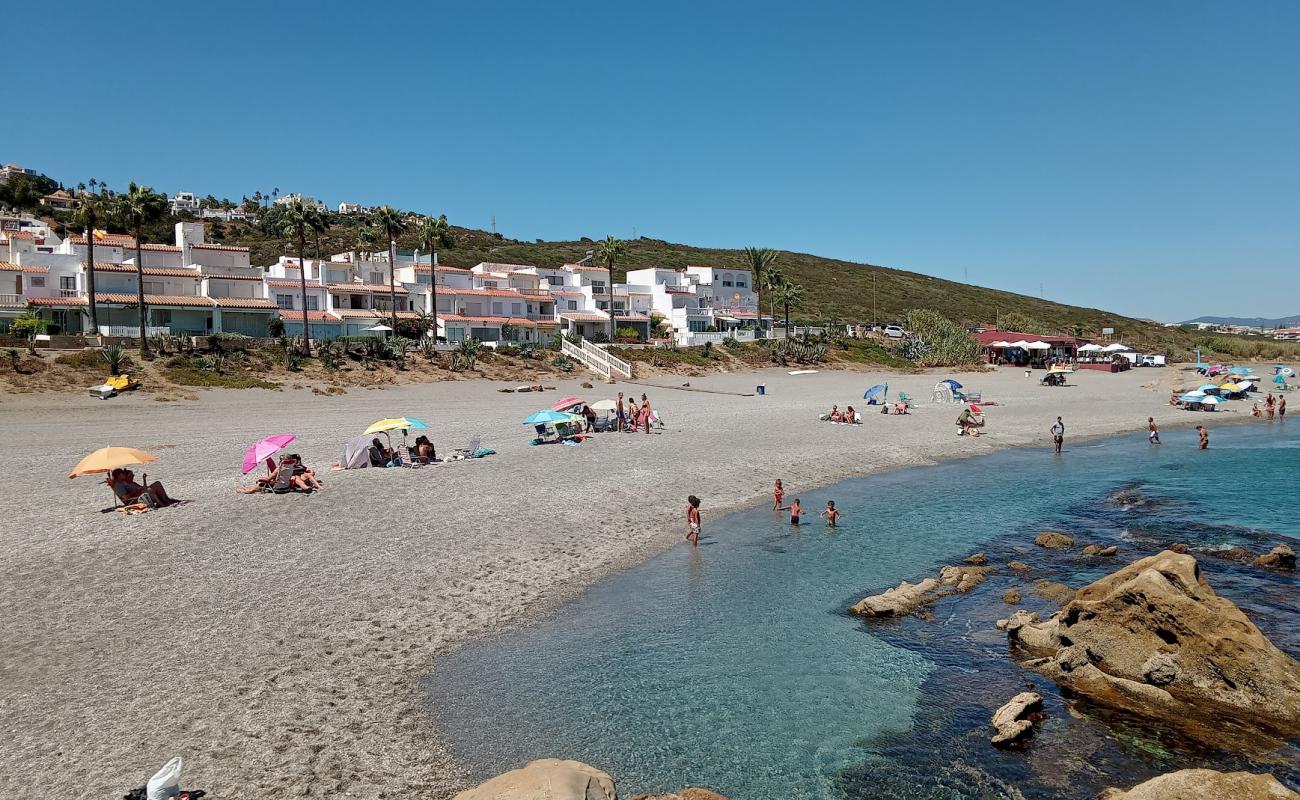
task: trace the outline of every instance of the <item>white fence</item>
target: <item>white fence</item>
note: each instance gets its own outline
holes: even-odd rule
[[[140,329],[138,325],[127,326],[111,325],[99,325],[99,335],[111,337],[119,337],[138,338]],[[170,327],[164,326],[156,327],[150,326],[145,328],[148,336],[163,335],[170,335],[171,332]]]
[[[632,368],[629,363],[610,354],[605,349],[594,344],[584,338],[580,340],[580,344],[574,344],[566,338],[561,340],[562,352],[582,364],[590,370],[608,379],[617,376],[625,378],[632,378]]]

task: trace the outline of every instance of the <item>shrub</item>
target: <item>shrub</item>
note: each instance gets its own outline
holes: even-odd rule
[[[561,355],[551,361],[551,365],[563,372],[570,372],[574,369],[575,365],[567,356]]]
[[[902,354],[922,366],[954,366],[974,364],[979,362],[980,345],[965,329],[933,311],[920,309],[908,312],[905,326],[912,332],[913,338],[902,345]]]
[[[631,327],[621,327],[616,329],[615,334],[616,341],[630,343],[635,343],[640,342],[641,338],[637,330]]]
[[[518,356],[520,353],[520,348],[509,344],[502,344],[497,346],[495,352],[499,355],[510,357]]]
[[[285,334],[285,324],[280,318],[276,317],[268,321],[267,332],[269,337],[278,339]]]
[[[123,370],[129,367],[130,360],[121,344],[113,344],[104,348],[99,352],[102,359],[108,366],[111,375],[116,376],[122,374]]]
[[[734,350],[738,349],[742,346],[740,341],[735,336],[728,336],[723,339],[723,344],[727,349]]]

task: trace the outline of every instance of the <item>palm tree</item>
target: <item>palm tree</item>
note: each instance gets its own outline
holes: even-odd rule
[[[306,204],[300,197],[283,206],[283,235],[296,237],[299,259],[300,287],[300,299],[302,307],[303,339],[303,355],[310,354],[311,343],[308,316],[305,273],[306,273],[305,240],[307,231],[310,230],[318,233],[328,227],[328,222],[316,206]]]
[[[102,185],[93,177],[89,179],[88,184],[92,193],[95,191],[96,186]]]
[[[761,293],[772,288],[769,284],[770,275],[773,271],[773,264],[779,252],[770,248],[762,248],[748,247],[743,251],[748,266],[752,274],[752,284],[757,296],[758,320],[758,326],[761,330]]]
[[[445,214],[436,217],[424,217],[417,225],[416,231],[421,241],[431,254],[430,264],[431,270],[431,302],[432,330],[436,341],[437,335],[437,289],[436,248],[440,245],[450,246],[453,239]]]
[[[137,273],[137,296],[140,332],[140,352],[142,358],[147,358],[149,354],[147,331],[147,310],[143,288],[144,278],[142,252],[142,228],[145,222],[150,222],[159,218],[165,213],[167,205],[165,197],[153,191],[151,187],[143,186],[130,182],[126,193],[117,197],[117,206],[118,214],[124,224],[133,230],[135,241],[135,257]]]
[[[86,272],[90,323],[95,335],[99,335],[96,299],[95,268],[95,232],[97,223],[106,215],[103,198],[97,195],[90,194],[83,197],[76,212],[76,221],[84,227],[87,244],[87,268]]]
[[[389,205],[382,205],[372,213],[372,223],[378,231],[387,238],[389,247],[389,270],[390,298],[391,326],[395,332],[397,326],[395,280],[396,238],[406,230],[408,225],[406,215]]]
[[[790,339],[790,307],[799,305],[803,299],[803,293],[801,287],[788,281],[784,281],[773,290],[774,302],[783,306],[784,310],[785,328],[786,337]]]
[[[609,272],[607,288],[608,293],[610,322],[609,323],[609,341],[614,341],[615,335],[615,316],[613,287],[614,269],[615,262],[625,254],[626,250],[623,242],[610,234],[597,245],[595,256],[596,260],[604,265]]]

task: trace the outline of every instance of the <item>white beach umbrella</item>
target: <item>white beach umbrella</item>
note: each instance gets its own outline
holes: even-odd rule
[[[1094,352],[1103,350],[1103,347],[1094,343],[1089,343],[1078,348],[1078,352]]]
[[[1027,348],[1030,343],[1024,340],[1019,340],[1008,345],[1011,347]]]
[[[1041,341],[1035,341],[1025,345],[1026,349],[1037,350],[1047,350],[1051,349],[1051,345]]]
[[[1131,348],[1120,343],[1114,343],[1101,349],[1106,352],[1114,352],[1131,350]]]
[[[1011,343],[1004,341],[995,341],[988,344],[987,347],[1000,348],[1004,348],[1012,346]]]
[[[379,332],[384,332],[391,331],[394,329],[386,325],[381,324],[377,324],[377,325],[364,329],[368,331]]]

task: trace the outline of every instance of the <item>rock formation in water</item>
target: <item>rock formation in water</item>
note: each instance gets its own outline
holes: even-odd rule
[[[1242,772],[1225,773],[1206,769],[1187,769],[1162,775],[1125,790],[1111,788],[1104,791],[1097,800],[1300,800],[1300,795],[1284,786],[1271,775]]]
[[[605,773],[581,762],[555,759],[541,759],[527,764],[523,767],[492,778],[476,787],[459,793],[452,800],[617,800],[617,794],[613,780]]]
[[[1012,588],[1004,591],[1002,598],[1003,602],[1009,605],[1013,605],[1021,603],[1023,599],[1021,593],[1016,589]]]
[[[1040,579],[1034,581],[1033,594],[1060,605],[1067,603],[1075,596],[1075,590],[1062,583]]]
[[[1079,590],[1059,612],[1043,622],[1021,611],[998,623],[1013,644],[1031,657],[1024,664],[1054,679],[1058,683],[1094,701],[1139,713],[1157,715],[1179,722],[1199,711],[1212,717],[1223,710],[1253,725],[1285,735],[1300,735],[1300,663],[1276,648],[1232,602],[1217,595],[1205,580],[1194,557],[1165,551],[1129,565]]]
[[[661,795],[641,795],[635,796],[630,800],[728,800],[726,797],[706,789],[696,788],[687,788],[673,794]]]
[[[1031,568],[1026,563],[1019,561],[1012,561],[1007,564],[1009,569],[1023,572],[1030,571]]]
[[[1255,558],[1253,562],[1255,565],[1266,566],[1290,570],[1296,569],[1296,554],[1292,548],[1285,544],[1280,544],[1267,553]]]
[[[1073,545],[1074,541],[1073,537],[1065,533],[1053,531],[1046,531],[1039,534],[1035,539],[1035,544],[1046,549],[1067,549]]]
[[[996,711],[991,719],[991,723],[997,732],[990,740],[995,745],[1008,744],[1022,737],[1032,729],[1034,720],[1027,717],[1042,707],[1042,697],[1038,693],[1029,691],[1018,694]]]
[[[988,563],[988,559],[985,553],[979,552],[967,557],[963,560],[965,564],[976,566],[986,566]]]
[[[869,596],[850,607],[851,613],[870,618],[903,616],[922,606],[952,593],[965,593],[979,585],[993,571],[992,567],[964,565],[942,567],[938,578],[926,578],[915,584],[904,581],[897,586],[876,595]]]
[[[1115,556],[1118,551],[1118,546],[1104,546],[1097,544],[1089,544],[1082,548],[1081,553],[1088,556],[1099,556],[1106,557]]]

